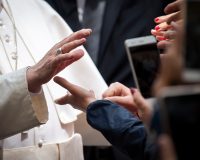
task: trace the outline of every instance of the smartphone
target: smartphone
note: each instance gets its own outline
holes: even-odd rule
[[[192,86],[191,85],[187,86],[169,87],[163,90],[158,99],[160,107],[160,116],[162,132],[166,133],[171,136],[173,141],[176,152],[178,159],[182,160],[199,159],[200,157],[199,153],[200,131],[200,86],[194,85]]]
[[[155,80],[159,66],[160,60],[159,51],[157,48],[157,42],[154,36],[144,36],[146,37],[141,37],[129,39],[125,40],[125,46],[129,61],[134,81],[136,86],[140,91],[145,98],[149,98],[152,97],[151,92],[151,88],[154,80]]]
[[[187,82],[200,82],[200,62],[199,64],[200,58],[200,13],[199,11],[200,7],[200,0],[185,0],[184,3],[185,13],[184,11],[185,25],[185,42],[183,51],[184,51],[185,70],[183,75],[183,79]]]

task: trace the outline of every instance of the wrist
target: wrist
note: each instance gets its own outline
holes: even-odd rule
[[[28,87],[29,92],[36,93],[40,92],[41,90],[41,88],[42,84],[40,83],[36,72],[35,72],[33,67],[27,67],[26,75],[27,79]]]

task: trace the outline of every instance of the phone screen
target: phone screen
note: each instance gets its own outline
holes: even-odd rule
[[[196,157],[200,157],[198,152],[199,148],[200,130],[200,93],[196,94],[188,95],[181,95],[170,97],[165,97],[164,100],[164,104],[165,104],[162,115],[161,120],[163,117],[163,124],[164,132],[167,132],[172,137],[178,158],[179,159],[183,160],[196,159]]]
[[[159,53],[157,48],[156,43],[152,43],[154,44],[148,44],[140,46],[129,47],[129,52],[130,50],[131,57],[138,83],[140,91],[145,98],[147,98],[151,97],[151,88],[154,80],[155,80],[159,66]]]

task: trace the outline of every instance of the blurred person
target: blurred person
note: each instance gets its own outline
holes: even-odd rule
[[[82,140],[80,135],[74,133],[74,122],[77,118],[78,112],[71,107],[63,107],[54,103],[55,98],[62,95],[65,91],[58,87],[50,80],[54,75],[58,73],[63,76],[67,77],[73,81],[86,87],[90,87],[100,93],[102,88],[106,85],[101,76],[95,67],[90,58],[86,53],[84,56],[84,49],[72,50],[86,42],[86,38],[90,35],[91,30],[85,29],[73,34],[70,28],[64,21],[46,2],[39,0],[0,0],[0,39],[1,37],[0,48],[1,57],[0,60],[0,87],[2,95],[0,101],[0,127],[1,125],[0,133],[1,137],[0,146],[2,154],[0,158],[8,160],[13,159],[44,159],[53,160],[57,159],[78,160],[83,160],[82,145]],[[60,72],[64,68],[82,57],[81,60],[75,63],[66,70]],[[93,81],[85,80],[84,76],[90,76]],[[96,82],[100,82],[102,86],[98,88],[100,84],[96,86]],[[41,85],[48,82],[48,84],[43,86],[41,90]],[[45,122],[45,125],[38,125]],[[45,103],[44,95],[46,99]],[[30,129],[35,126],[37,127]]]

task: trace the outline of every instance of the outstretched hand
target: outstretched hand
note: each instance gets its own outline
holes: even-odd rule
[[[55,100],[55,103],[62,105],[66,104],[70,104],[71,105],[75,108],[83,111],[87,111],[86,110],[88,106],[88,105],[96,100],[94,92],[92,90],[88,90],[81,87],[73,84],[64,79],[64,78],[56,76],[54,79],[55,82],[64,88],[68,90],[68,93],[62,97],[58,98],[60,99]]]
[[[83,29],[74,33],[73,33],[69,36],[51,48],[48,52],[38,63],[31,67],[27,70],[27,79],[29,91],[34,92],[38,92],[36,91],[40,90],[41,85],[46,83],[53,77],[58,73],[69,65],[81,58],[84,54],[83,50],[79,49],[77,50],[73,50],[86,42],[86,38],[91,34],[91,30],[89,29]]]

